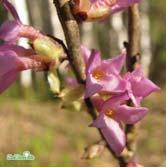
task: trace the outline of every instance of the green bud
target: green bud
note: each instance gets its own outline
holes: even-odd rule
[[[45,37],[41,38],[36,38],[38,39],[34,40],[33,45],[35,50],[37,54],[45,56],[47,56],[48,59],[57,60],[59,60],[59,58],[63,53],[63,49],[58,43],[56,46],[56,42],[55,44],[51,39],[47,38],[43,38]]]

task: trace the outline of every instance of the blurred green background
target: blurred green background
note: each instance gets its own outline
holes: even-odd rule
[[[91,122],[90,118],[86,113],[86,109],[80,110],[72,107],[62,108],[61,104],[53,95],[50,91],[44,73],[35,73],[31,72],[22,74],[30,76],[28,83],[24,77],[18,76],[17,82],[5,92],[0,97],[0,167],[77,167],[116,167],[117,165],[115,161],[106,150],[101,157],[90,160],[85,160],[81,158],[85,147],[90,144],[95,143],[98,139],[97,131],[93,128],[87,127]],[[166,41],[166,33],[165,29],[166,19],[166,9],[165,11],[166,2],[162,0],[147,0],[145,4],[144,1],[141,6],[142,18],[149,22],[149,25],[142,21],[143,30],[148,30],[149,36],[146,36],[150,42],[148,73],[149,77],[163,89],[161,91],[150,96],[142,103],[150,109],[149,115],[145,118],[139,126],[140,128],[138,135],[138,147],[137,156],[138,162],[146,167],[166,167],[166,137],[165,133],[166,125],[165,117],[166,113],[166,92],[165,88],[166,84],[166,51],[165,47]],[[118,54],[120,49],[118,42],[123,44],[122,38],[127,28],[126,23],[126,11],[119,17],[112,17],[102,23],[94,23],[96,24],[86,23],[81,26],[82,42],[87,46],[100,48],[104,57],[112,56]],[[39,0],[34,1],[26,0],[19,0],[20,4],[26,5],[26,12],[27,18],[23,17],[22,19],[39,29],[47,33],[63,39],[64,38],[57,19],[54,7],[51,0],[47,1]],[[35,161],[6,161],[6,155],[10,153],[17,153],[21,154],[26,150],[30,151],[35,157]],[[0,5],[0,24],[8,17],[7,12]],[[12,1],[21,12],[20,6],[18,6],[18,0]],[[117,24],[116,19],[121,19],[123,25]],[[142,52],[148,49],[143,47]],[[19,16],[24,15],[22,12]]]

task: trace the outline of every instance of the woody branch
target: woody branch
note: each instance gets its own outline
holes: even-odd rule
[[[138,4],[136,4],[129,8],[128,15],[129,15],[128,28],[128,36],[129,40],[127,52],[128,57],[127,58],[127,70],[130,71],[134,70],[135,66],[140,63],[140,21],[139,8]],[[136,146],[136,125],[127,125],[126,127],[127,143],[127,147],[129,151],[133,152],[133,154],[134,154]]]
[[[132,5],[134,6],[129,7],[128,12],[128,43],[125,43],[126,48],[127,52],[127,56],[126,65],[127,71],[131,72],[135,69],[136,65],[140,63],[140,20],[139,5],[137,4]],[[122,160],[123,161],[120,161],[124,163],[120,164],[121,167],[125,166],[131,160],[132,160],[135,154],[136,150],[136,142],[137,130],[137,126],[135,125],[126,125],[126,131],[125,131],[127,138],[126,149],[125,153],[121,156]],[[129,100],[129,105],[132,105],[130,101]]]

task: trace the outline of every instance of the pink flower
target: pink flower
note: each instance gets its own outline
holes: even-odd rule
[[[5,90],[16,80],[17,74],[21,71],[29,69],[42,70],[46,68],[46,66],[43,60],[39,56],[35,55],[34,55],[33,51],[29,49],[25,49],[22,47],[17,46],[13,45],[1,45],[0,48],[0,93],[1,93]]]
[[[111,14],[113,14],[122,10],[123,10],[132,5],[135,3],[139,3],[143,0],[117,0],[117,3],[112,6],[111,9]]]
[[[29,39],[33,40],[42,35],[39,31],[30,26],[24,25],[22,23],[17,13],[17,12],[12,4],[7,0],[2,0],[2,2],[5,8],[11,13],[14,18],[14,21],[7,21],[2,24],[0,28],[0,38],[7,42],[14,43],[15,43],[18,38],[21,37],[29,38]]]
[[[160,88],[147,78],[144,77],[143,74],[141,67],[142,66],[138,66],[134,71],[130,73],[130,72],[124,75],[124,79],[126,80],[127,84],[127,91],[128,95],[134,104],[135,106],[139,106],[142,99],[152,93],[152,92],[160,90]]]
[[[128,96],[124,94],[120,96],[115,96],[104,102],[101,98],[101,101],[95,99],[93,102],[94,104],[100,111],[98,118],[91,125],[97,128],[100,128],[103,135],[114,152],[118,155],[122,152],[126,144],[126,140],[125,133],[123,129],[123,124],[134,124],[141,120],[145,115],[147,113],[148,109],[143,107],[130,107],[123,103],[127,100],[128,100]]]
[[[120,77],[120,72],[123,65],[125,61],[125,54],[122,54],[118,56],[111,59],[101,61],[100,52],[96,50],[92,50],[92,52],[87,64],[86,73],[87,78],[86,81],[86,87],[85,98],[89,97],[100,91],[107,91],[111,93],[123,93],[126,89],[126,81],[122,79],[121,75]]]
[[[82,20],[94,21],[97,20],[102,20],[107,17],[111,14],[113,14],[126,8],[135,3],[137,3],[141,1],[142,0],[75,0],[75,4],[73,8],[73,11],[76,16],[77,17]]]
[[[17,12],[12,4],[7,0],[2,0],[2,2],[5,8],[11,13],[15,20],[13,21],[8,21],[4,22],[0,28],[0,38],[2,39],[9,44],[15,44],[20,37],[28,38],[33,46],[33,48],[35,51],[37,53],[46,57],[50,60],[56,60],[57,65],[61,58],[62,58],[66,57],[62,45],[55,40],[55,39],[50,37],[30,26],[22,24],[18,15]]]

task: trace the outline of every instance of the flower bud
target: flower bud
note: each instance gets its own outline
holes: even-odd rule
[[[58,76],[56,71],[55,73],[54,71],[54,73],[51,71],[49,71],[48,74],[48,80],[50,87],[50,89],[53,93],[58,94],[60,93],[60,81]]]
[[[76,0],[74,1],[75,3],[73,7],[73,12],[78,19],[83,20],[89,21],[102,20],[108,16],[109,15],[110,15],[111,8],[112,2],[111,4],[112,0],[110,3],[110,5],[107,0],[99,1],[95,1],[93,2],[89,0]]]
[[[51,39],[47,37],[41,37],[43,38],[38,38],[33,41],[33,45],[34,49],[35,50],[37,54],[45,56],[50,60],[55,60],[57,65],[59,63],[59,59],[63,54],[64,52],[62,46],[55,42]]]

